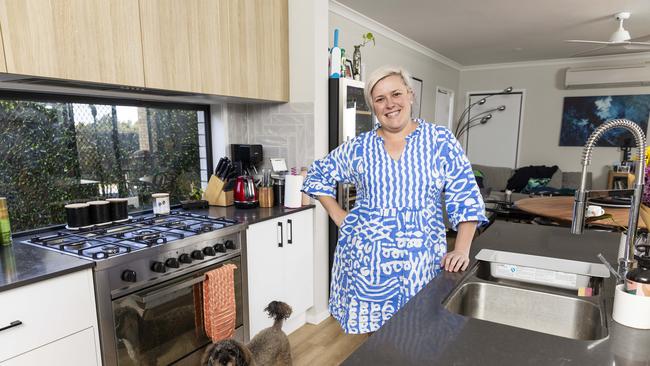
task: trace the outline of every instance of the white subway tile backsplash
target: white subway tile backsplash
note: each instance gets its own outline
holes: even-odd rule
[[[227,104],[228,126],[228,135],[230,143],[262,144],[264,148],[264,167],[270,167],[269,158],[274,157],[286,158],[288,167],[295,167],[308,166],[314,159],[313,103],[287,103],[276,105],[259,104],[251,105],[237,105]]]

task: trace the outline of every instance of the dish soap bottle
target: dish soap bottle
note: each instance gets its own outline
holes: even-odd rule
[[[634,295],[641,296],[650,297],[650,245],[639,245],[635,247],[641,252],[640,255],[635,255],[638,264],[636,268],[628,272],[626,276],[626,292]]]
[[[6,198],[0,196],[0,245],[4,245],[7,246],[12,244],[11,235],[10,222],[9,218],[7,202]]]

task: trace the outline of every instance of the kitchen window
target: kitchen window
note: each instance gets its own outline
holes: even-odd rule
[[[0,195],[8,198],[12,230],[16,232],[65,223],[65,204],[114,197],[129,197],[129,212],[151,209],[151,193],[169,192],[172,205],[191,196],[207,181],[210,160],[208,107],[199,105],[133,102],[126,100],[93,99],[72,97],[60,98],[43,95],[36,96],[22,93],[0,95]]]

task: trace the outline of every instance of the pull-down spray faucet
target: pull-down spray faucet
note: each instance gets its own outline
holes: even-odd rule
[[[586,209],[589,198],[609,196],[616,192],[618,196],[632,196],[629,212],[628,228],[625,244],[624,258],[619,258],[618,271],[624,281],[627,272],[631,269],[634,257],[634,245],[645,176],[644,164],[645,160],[646,139],[643,130],[635,123],[625,119],[615,119],[606,122],[594,130],[588,139],[584,147],[582,157],[582,171],[580,187],[575,193],[571,234],[583,234]],[[639,160],[637,164],[635,185],[633,189],[619,190],[586,190],[587,167],[591,162],[592,151],[596,143],[606,131],[616,128],[625,128],[633,134],[638,150]]]

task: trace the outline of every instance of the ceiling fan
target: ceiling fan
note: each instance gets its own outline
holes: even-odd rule
[[[641,52],[650,51],[650,42],[642,42],[638,40],[650,37],[650,35],[648,35],[634,39],[631,38],[630,34],[623,26],[623,22],[627,19],[629,19],[631,14],[628,12],[620,12],[615,14],[615,18],[619,23],[619,27],[610,37],[608,41],[574,40],[566,40],[566,42],[588,44],[596,44],[601,46],[582,52],[572,55],[573,56],[588,56],[632,52]]]

